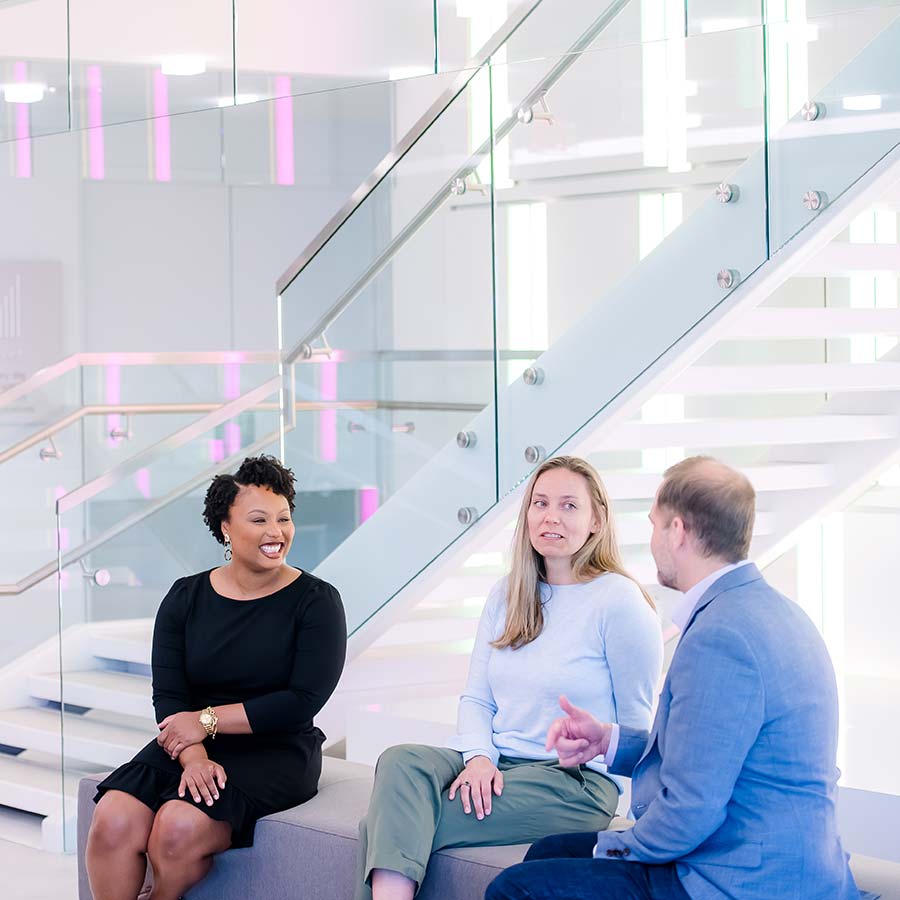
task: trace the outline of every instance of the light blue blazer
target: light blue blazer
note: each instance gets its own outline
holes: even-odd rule
[[[623,727],[611,772],[632,776],[632,811],[637,820],[632,830],[598,834],[597,856],[653,863],[676,861],[679,878],[692,900],[858,900],[859,896],[837,833],[835,812],[838,706],[835,676],[824,642],[803,610],[765,583],[756,565],[746,565],[723,575],[703,594],[686,626],[664,683],[651,733]]]

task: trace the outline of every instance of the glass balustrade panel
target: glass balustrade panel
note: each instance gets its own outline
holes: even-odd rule
[[[900,37],[900,7],[892,5],[832,16],[809,16],[798,22],[774,23],[768,27],[769,171],[770,242],[773,253],[798,236],[833,204],[842,205],[844,193],[878,164],[878,173],[887,170],[900,142],[900,133],[896,121],[900,100],[900,69],[895,48]],[[871,172],[869,180],[880,176]]]
[[[286,436],[286,456],[302,483],[343,498],[328,515],[340,515],[353,540],[359,542],[361,558],[359,573],[339,571],[350,627],[356,628],[495,501],[495,453],[492,409],[494,378],[491,224],[488,72],[461,75],[460,92],[437,121],[414,145],[281,296],[283,345],[292,364],[288,374],[296,417]],[[379,527],[393,535],[383,554],[369,545]],[[462,210],[452,201],[466,194],[476,201]],[[322,571],[338,563],[325,556]],[[329,556],[338,544],[323,545]],[[442,473],[436,483],[430,479],[434,470]]]
[[[68,61],[67,56],[67,0],[36,0],[29,3],[5,3],[0,6],[0,141],[16,141],[12,171],[15,178],[30,179],[34,171],[34,157],[32,139],[42,135],[67,130],[69,125]]]
[[[672,37],[632,45],[491,68],[495,134],[494,181],[496,208],[497,334],[501,357],[498,407],[501,493],[509,490],[624,389],[679,337],[722,301],[766,260],[763,35],[759,28],[683,37],[683,28]],[[578,370],[584,374],[578,391],[571,380]]]

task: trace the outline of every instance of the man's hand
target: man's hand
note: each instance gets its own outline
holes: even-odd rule
[[[572,767],[583,764],[608,751],[613,726],[598,721],[586,711],[571,704],[565,696],[560,696],[559,703],[566,716],[556,719],[551,725],[548,731],[545,749],[549,751],[555,749],[563,766]]]
[[[177,759],[181,751],[187,747],[203,742],[207,736],[207,732],[199,721],[200,712],[181,712],[166,717],[159,725],[160,733],[156,741],[172,759]]]
[[[500,797],[503,787],[504,776],[495,765],[486,756],[476,756],[471,759],[450,786],[448,799],[452,801],[458,790],[465,814],[469,814],[474,804],[477,819],[482,820],[485,815],[490,815],[492,806],[492,792]]]

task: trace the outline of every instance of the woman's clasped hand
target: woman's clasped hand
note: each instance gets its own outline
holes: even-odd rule
[[[470,814],[474,806],[477,820],[482,820],[485,816],[491,814],[493,794],[498,797],[502,795],[504,775],[486,756],[476,756],[471,759],[450,786],[447,798],[453,802],[458,791],[465,814]]]
[[[202,743],[207,736],[207,732],[199,720],[200,713],[185,711],[166,716],[159,724],[160,733],[156,741],[172,759],[177,759],[182,751],[189,746]]]

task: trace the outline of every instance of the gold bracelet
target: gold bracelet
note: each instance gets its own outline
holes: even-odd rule
[[[200,712],[199,721],[206,732],[208,737],[215,739],[217,733],[218,719],[216,712],[210,705]]]

